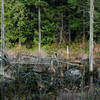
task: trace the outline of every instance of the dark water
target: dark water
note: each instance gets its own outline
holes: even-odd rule
[[[57,70],[57,74],[52,74],[46,71],[40,75],[40,73],[33,73],[35,72],[30,69],[28,70],[24,69],[24,73],[22,70],[18,70],[17,74],[18,74],[15,80],[8,80],[8,82],[1,85],[2,86],[4,87],[4,93],[3,93],[5,96],[5,100],[100,100],[100,70],[98,67],[96,70],[95,68],[93,73],[90,73],[88,69],[86,68],[81,70],[82,75],[79,75],[80,73],[76,70],[72,68],[68,72],[67,70],[67,75],[66,77],[66,72],[62,72],[64,73],[64,75],[60,75],[62,71],[61,69],[55,69]],[[74,72],[74,75],[72,72],[72,75],[68,76],[70,71]],[[79,77],[79,78],[78,80],[76,77]],[[45,88],[44,86],[45,83]],[[76,71],[76,75],[75,73]],[[80,78],[79,76],[81,76]],[[36,79],[34,79],[35,77]],[[5,81],[7,82],[7,80]],[[31,80],[35,80],[33,81]],[[38,82],[39,80],[39,84]],[[42,91],[41,89],[42,87]],[[2,100],[1,98],[0,100]],[[36,83],[35,81],[36,80]],[[2,91],[1,92],[2,94]]]

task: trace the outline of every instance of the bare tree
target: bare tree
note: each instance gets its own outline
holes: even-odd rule
[[[5,45],[4,36],[4,0],[1,0],[1,49],[2,55],[1,53],[1,58],[4,58],[4,49]],[[1,63],[0,74],[2,75],[1,78],[2,85],[1,86],[1,96],[2,98],[0,99],[5,100],[4,95],[4,88],[3,84],[4,78],[4,66],[2,60]]]
[[[4,36],[4,1],[2,0],[1,3],[1,45],[2,57],[4,57],[4,49],[5,45]]]
[[[38,25],[39,37],[39,42],[38,47],[40,53],[41,47],[41,18],[40,9],[40,5],[38,8]],[[39,1],[40,3],[40,0]]]
[[[93,16],[94,12],[94,0],[90,0],[90,42],[89,46],[90,46],[89,59],[90,67],[90,71],[93,72],[93,28],[94,18],[94,14]]]
[[[4,1],[2,0],[1,3],[1,52],[2,52],[1,56],[3,59],[4,55],[4,48],[5,44],[4,39]],[[4,74],[4,69],[1,61],[1,70],[0,71],[2,72],[0,72],[3,76]]]

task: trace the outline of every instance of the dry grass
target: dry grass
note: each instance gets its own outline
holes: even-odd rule
[[[16,56],[22,53],[30,55],[39,56],[45,57],[47,56],[51,56],[55,53],[53,52],[57,52],[59,57],[62,58],[67,58],[67,46],[62,47],[57,45],[58,44],[54,44],[50,46],[45,46],[45,48],[42,48],[40,52],[39,52],[37,47],[31,48],[33,49],[28,49],[24,46],[20,46],[16,45],[15,47],[11,49],[7,49],[6,52],[7,52],[9,56]],[[69,48],[69,57],[74,58],[72,57],[77,58],[81,58],[84,54],[89,55],[89,49],[88,51],[89,46],[88,43],[82,44],[76,44],[74,43],[70,45]],[[94,58],[100,58],[100,44],[95,44],[94,47]]]
[[[48,55],[45,49],[41,49],[40,53],[38,49],[39,48],[34,47],[34,49],[28,49],[24,46],[20,46],[16,45],[15,47],[11,49],[7,49],[6,51],[8,55],[10,58],[14,58],[23,53],[23,54],[36,56],[40,56],[44,57],[48,56]]]
[[[42,49],[40,51],[37,49],[36,48],[33,52],[33,56],[40,56],[44,57],[48,56],[48,53],[47,55],[46,50]]]

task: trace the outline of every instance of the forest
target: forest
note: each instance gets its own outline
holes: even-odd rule
[[[1,17],[0,24],[1,26],[0,31],[1,35],[0,44],[1,47],[0,52],[0,100],[100,100],[100,0],[0,0],[0,5],[1,3],[0,10]]]
[[[40,0],[42,1],[36,0],[5,0],[5,5],[4,3],[5,9],[5,43],[8,48],[12,48],[13,47],[20,42],[22,46],[23,45],[27,47],[25,48],[33,48],[38,45],[39,37],[38,39],[39,36],[38,31],[39,33],[38,26],[39,26],[38,19],[39,14],[38,13],[38,8],[40,8],[40,15],[41,21],[40,25],[41,37],[41,46],[45,48],[53,44],[58,44],[60,43],[67,44],[75,42],[78,43],[88,42],[89,38],[89,25],[90,21],[89,16],[89,9],[90,11],[89,4],[89,0]],[[100,6],[100,2],[99,0],[95,0],[94,3],[95,9],[94,7],[95,12],[94,13],[94,40],[96,43],[100,43],[100,34],[99,36],[100,30]]]

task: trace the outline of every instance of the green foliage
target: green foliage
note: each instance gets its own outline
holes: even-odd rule
[[[14,43],[18,42],[19,36],[23,37],[22,38],[22,42],[26,41],[25,40],[25,38],[23,39],[24,30],[25,26],[25,13],[24,15],[25,11],[25,6],[21,3],[17,1],[13,2],[15,1],[9,1],[9,0],[6,2],[6,6],[5,9],[6,7],[5,12],[5,22],[6,36],[8,39],[8,41],[13,43],[14,41]]]
[[[38,7],[40,7],[41,11],[41,25],[42,41],[42,45],[50,44],[59,42],[60,36],[61,26],[62,14],[63,16],[63,41],[68,41],[68,33],[70,29],[71,35],[71,40],[73,41],[77,39],[81,40],[81,41],[83,40],[79,38],[83,38],[82,37],[84,33],[86,35],[86,39],[88,40],[89,34],[89,1],[87,0],[58,0],[60,1],[54,0],[12,0],[5,0],[5,32],[6,38],[5,40],[7,44],[14,46],[19,40],[19,36],[21,40],[21,43],[25,45],[29,45],[29,43],[31,48],[33,44],[34,45],[37,45],[38,43]],[[99,10],[100,8],[100,1],[98,0],[96,1],[94,1],[95,8],[94,17],[94,37],[95,41],[99,43],[100,41],[99,36],[100,38],[100,20],[99,22],[100,16]],[[85,27],[85,31],[83,34],[83,27]],[[83,11],[85,11],[85,15],[83,15]],[[85,21],[85,24],[83,24],[83,21]],[[1,24],[1,19],[0,22]],[[0,8],[1,9],[1,5]],[[0,11],[1,14],[1,10]]]
[[[68,3],[71,4],[77,4],[77,0],[68,0]]]
[[[70,47],[72,50],[78,51],[79,47],[78,49],[78,44],[76,43],[72,43]]]
[[[54,23],[50,23],[50,21],[46,20],[45,20],[43,24],[44,24],[42,27],[42,31],[41,29],[42,33],[42,44],[50,44],[55,42],[56,41],[54,33],[56,32],[56,28]]]
[[[71,20],[70,23],[70,28],[73,29],[80,28],[81,23],[79,19],[78,18],[74,18],[74,20]]]
[[[100,43],[100,19],[99,21],[100,17],[100,1],[98,0],[96,2],[95,0],[94,6],[95,4],[95,8],[93,9],[95,9],[94,16],[94,20],[95,20],[94,25],[94,29],[95,35],[94,33],[96,42]]]
[[[36,7],[47,7],[48,5],[46,2],[42,1],[36,1],[35,4]]]

